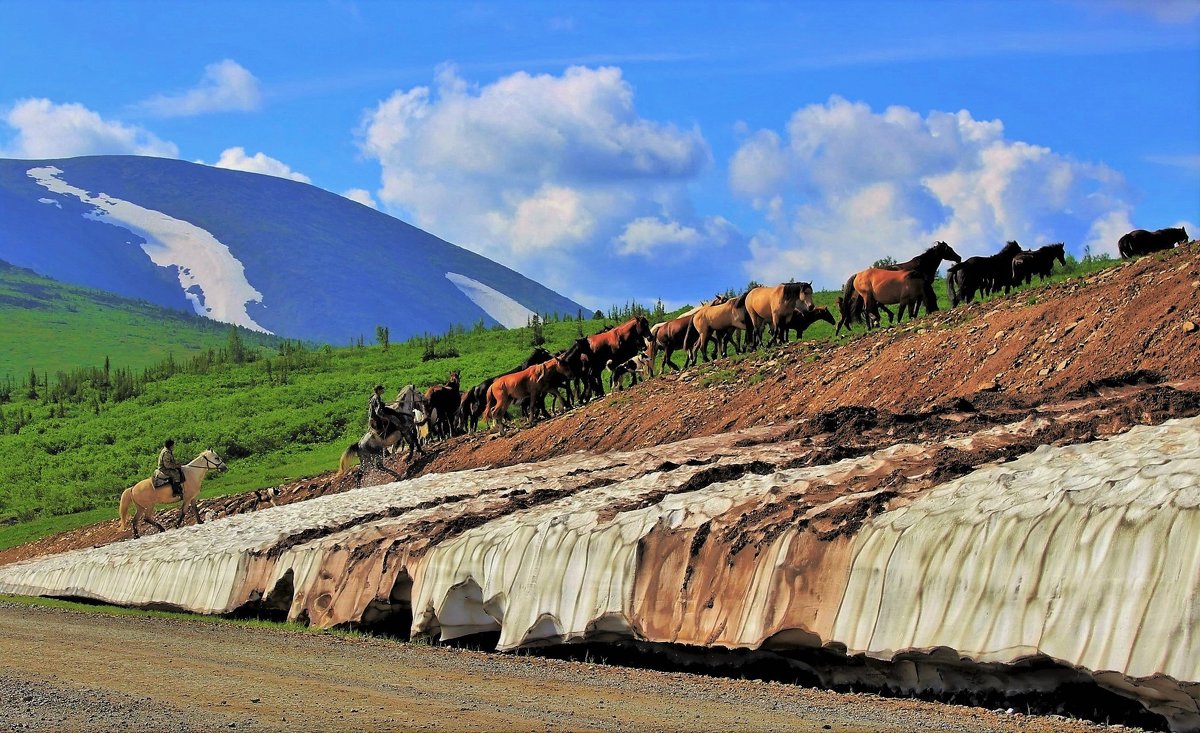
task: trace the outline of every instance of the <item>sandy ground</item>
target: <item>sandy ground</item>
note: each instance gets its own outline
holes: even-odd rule
[[[0,603],[0,731],[327,731],[436,730],[483,731],[687,730],[692,731],[1016,731],[1068,733],[1109,729],[1056,717],[1038,717],[859,694],[840,694],[781,684],[707,677],[405,643],[373,638],[344,637],[196,621],[116,616]]]

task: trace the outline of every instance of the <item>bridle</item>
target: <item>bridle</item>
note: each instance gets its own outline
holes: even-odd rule
[[[223,469],[227,466],[218,458],[214,463],[205,452],[185,465],[189,467],[209,469]],[[205,462],[203,466],[194,465],[196,461],[201,459]]]

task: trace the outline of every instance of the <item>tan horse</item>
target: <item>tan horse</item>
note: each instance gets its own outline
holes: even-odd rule
[[[697,311],[692,320],[694,333],[689,333],[685,345],[688,355],[686,362],[687,367],[696,363],[697,352],[702,354],[709,340],[715,333],[723,349],[728,345],[721,336],[736,329],[749,330],[750,320],[745,305],[746,296],[742,295],[735,299],[718,305],[706,306]],[[728,352],[723,350],[722,357]]]
[[[152,478],[144,479],[121,493],[119,508],[120,525],[122,530],[130,526],[128,514],[131,504],[137,506],[132,521],[133,538],[139,537],[138,520],[143,518],[161,532],[166,530],[155,518],[157,505],[181,502],[176,528],[181,527],[188,507],[192,509],[197,524],[203,524],[196,503],[204,477],[209,470],[225,471],[227,467],[220,457],[210,448],[180,468],[183,478],[182,500],[174,497],[170,484],[155,489]]]
[[[746,309],[751,322],[750,336],[753,349],[761,345],[761,328],[768,323],[772,331],[772,339],[770,345],[780,341],[781,324],[790,317],[794,311],[808,312],[813,306],[811,283],[800,282],[783,284],[773,287],[761,286],[751,289],[745,296]]]
[[[918,272],[877,268],[869,268],[854,275],[854,290],[862,298],[869,325],[872,318],[877,326],[879,322],[879,315],[877,305],[900,305],[896,323],[901,321],[907,306],[910,318],[915,318],[920,305],[924,300],[925,280]]]

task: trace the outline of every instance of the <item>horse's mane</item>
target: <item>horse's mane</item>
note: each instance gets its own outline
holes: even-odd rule
[[[745,300],[748,295],[750,291],[747,291],[732,301],[732,306],[735,308],[744,308]]]
[[[804,282],[795,282],[793,283],[787,283],[783,285],[783,293],[785,299],[793,299],[804,293],[806,289],[811,288],[811,284]]]

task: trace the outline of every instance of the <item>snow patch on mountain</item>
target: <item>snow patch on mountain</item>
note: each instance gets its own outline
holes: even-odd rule
[[[507,328],[518,328],[527,326],[534,312],[508,296],[478,281],[458,273],[448,272],[444,275],[465,295],[495,320]]]
[[[141,247],[155,264],[164,267],[176,266],[181,288],[197,314],[265,333],[271,333],[251,318],[246,309],[247,302],[262,303],[263,295],[248,282],[242,263],[234,257],[229,248],[208,232],[187,222],[102,193],[94,196],[87,191],[71,185],[60,177],[64,171],[54,166],[30,168],[26,175],[53,193],[73,196],[94,208],[86,217],[102,223],[127,229],[146,240]]]

